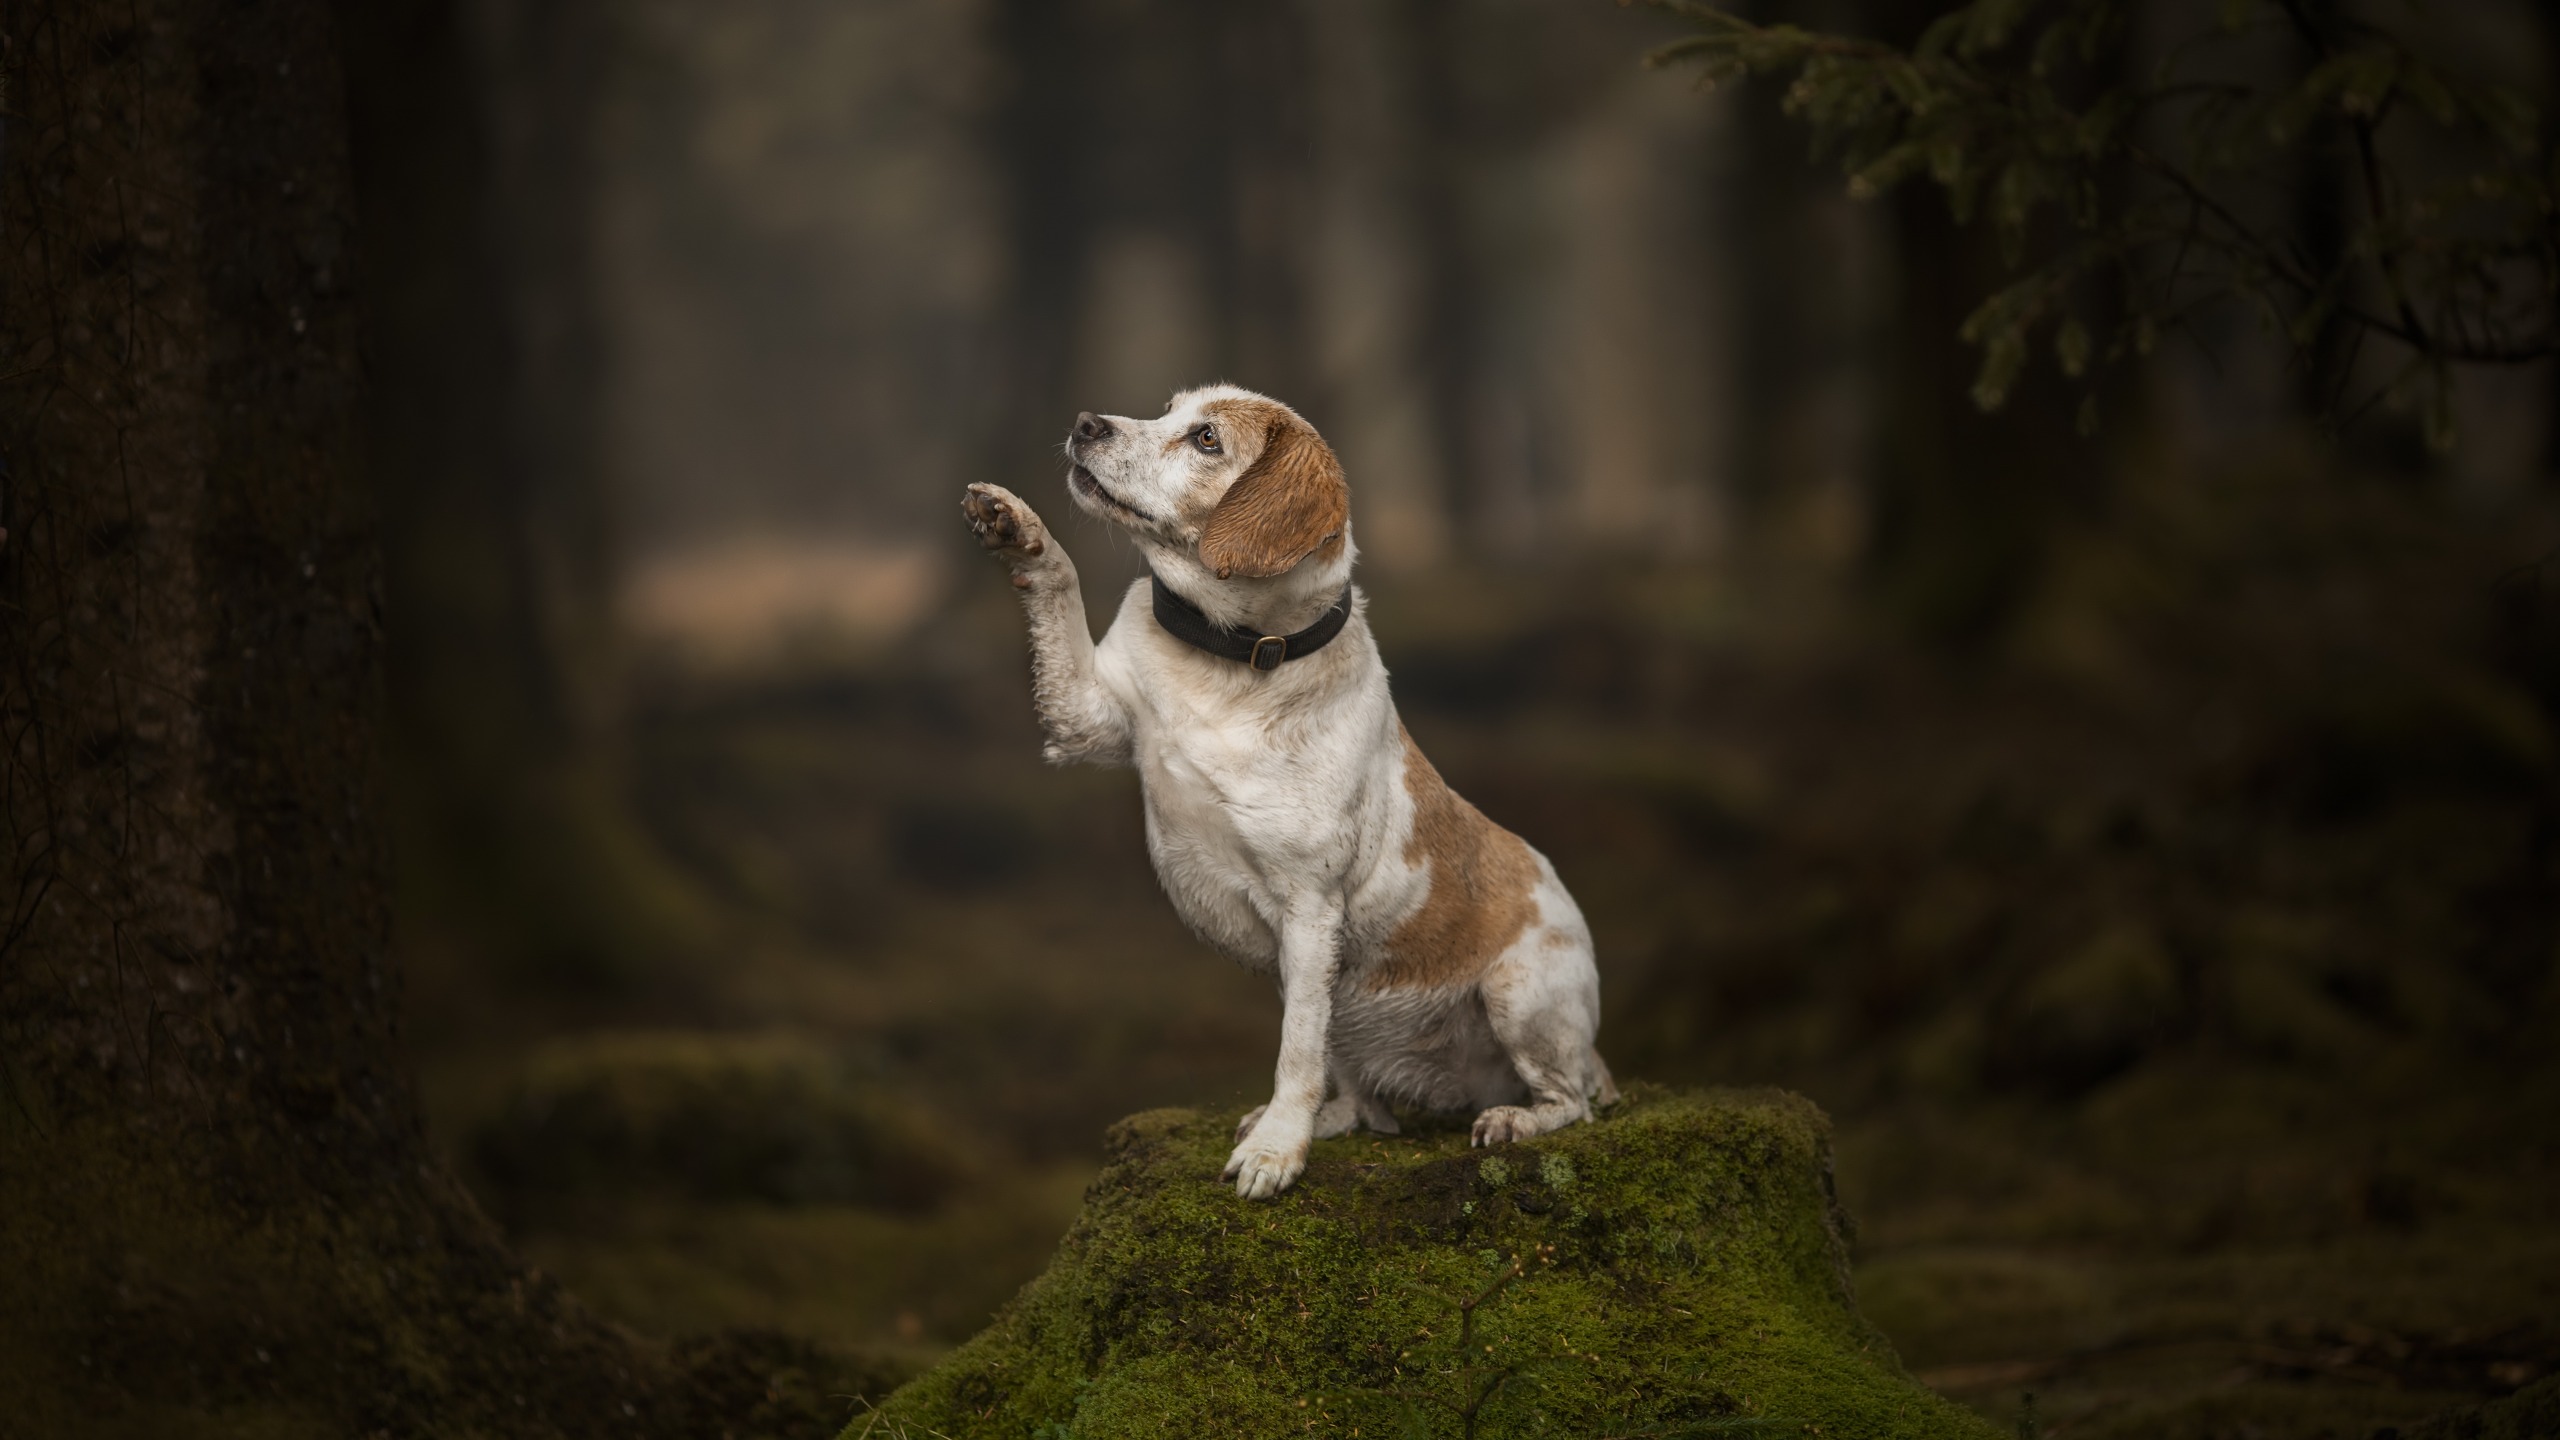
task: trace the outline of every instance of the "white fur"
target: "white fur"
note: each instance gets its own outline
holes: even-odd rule
[[[1435,1110],[1478,1111],[1476,1143],[1522,1138],[1588,1118],[1591,1097],[1615,1098],[1595,1049],[1599,990],[1588,928],[1550,865],[1538,856],[1537,918],[1482,976],[1464,984],[1372,990],[1367,983],[1389,936],[1424,904],[1431,874],[1405,859],[1414,821],[1401,728],[1359,594],[1346,627],[1326,648],[1266,672],[1186,646],[1154,623],[1147,582],[1133,584],[1099,647],[1091,640],[1073,565],[1028,505],[998,486],[972,486],[966,508],[984,543],[1008,563],[1029,615],[1037,703],[1051,761],[1135,766],[1143,783],[1148,846],[1166,895],[1198,935],[1243,965],[1275,976],[1285,1006],[1272,1101],[1245,1118],[1225,1172],[1248,1199],[1276,1195],[1302,1173],[1310,1140],[1362,1126],[1393,1132],[1387,1100]],[[1284,636],[1310,624],[1344,591],[1355,556],[1349,536],[1271,579],[1219,579],[1197,556],[1201,529],[1218,499],[1255,458],[1259,436],[1221,436],[1221,454],[1167,442],[1195,435],[1214,401],[1262,399],[1225,386],[1180,394],[1158,420],[1106,417],[1111,436],[1070,442],[1070,493],[1082,507],[1129,529],[1156,574],[1216,622]]]

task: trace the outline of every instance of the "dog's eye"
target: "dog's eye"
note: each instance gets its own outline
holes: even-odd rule
[[[1221,453],[1221,447],[1214,426],[1203,426],[1195,433],[1194,442],[1202,452],[1212,454]]]

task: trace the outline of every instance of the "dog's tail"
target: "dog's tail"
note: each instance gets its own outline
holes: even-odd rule
[[[1589,1053],[1591,1070],[1596,1077],[1597,1084],[1594,1094],[1596,1107],[1603,1108],[1616,1104],[1620,1098],[1619,1091],[1606,1061],[1594,1047]]]

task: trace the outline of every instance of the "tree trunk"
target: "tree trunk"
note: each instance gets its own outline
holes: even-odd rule
[[[703,1376],[754,1368],[717,1358],[686,1371],[592,1318],[508,1257],[468,1198],[429,1159],[396,1045],[400,984],[389,950],[379,744],[383,639],[374,507],[357,460],[359,375],[345,97],[333,17],[325,0],[58,0],[11,7],[0,311],[0,447],[10,476],[0,515],[0,816],[8,842],[0,890],[0,1266],[0,1435],[717,1433],[722,1392]]]

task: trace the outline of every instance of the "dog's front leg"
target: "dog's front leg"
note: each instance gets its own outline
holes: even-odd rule
[[[1131,724],[1125,709],[1100,685],[1095,672],[1095,651],[1075,566],[1033,510],[1017,496],[999,486],[980,483],[967,486],[963,513],[983,546],[1005,562],[1024,603],[1030,631],[1035,707],[1047,738],[1043,754],[1050,762],[1124,765],[1130,762]]]
[[[1325,1097],[1334,981],[1338,965],[1343,909],[1338,896],[1294,902],[1281,923],[1279,964],[1284,1011],[1273,1097],[1251,1130],[1237,1142],[1221,1177],[1233,1180],[1240,1195],[1248,1199],[1268,1199],[1293,1184],[1304,1169],[1318,1111]]]

